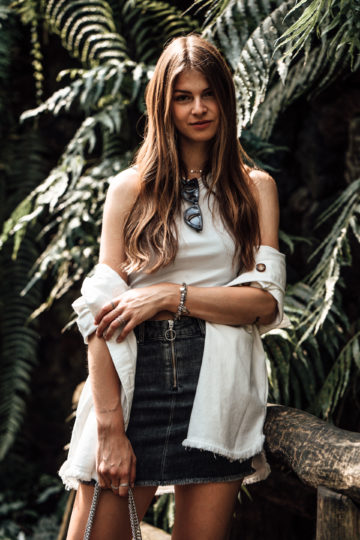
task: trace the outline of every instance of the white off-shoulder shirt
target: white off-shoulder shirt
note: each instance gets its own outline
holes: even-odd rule
[[[214,286],[240,286],[246,284],[266,289],[277,301],[278,310],[276,318],[271,325],[232,326],[207,322],[202,363],[187,435],[182,444],[186,447],[197,448],[210,451],[233,460],[244,460],[252,457],[252,466],[257,471],[243,480],[248,484],[265,479],[271,471],[263,447],[264,441],[263,426],[266,415],[268,384],[265,356],[260,334],[288,324],[283,318],[283,304],[286,276],[284,255],[272,247],[260,245],[255,254],[255,264],[252,270],[237,275],[233,265],[234,242],[219,218],[211,212],[213,205],[212,196],[208,199],[205,187],[201,184],[199,202],[203,216],[203,230],[199,233],[187,226],[180,215],[177,223],[179,234],[179,249],[174,263],[152,274],[138,273],[129,276],[129,285],[111,268],[104,264],[97,264],[92,275],[84,280],[81,291],[82,296],[74,302],[73,307],[77,314],[77,323],[85,341],[95,330],[94,317],[104,304],[131,287],[141,287],[165,281],[205,287]],[[77,489],[79,480],[97,479],[96,458],[97,428],[89,378],[83,389],[78,406],[67,459],[60,469],[59,473],[66,487]],[[129,421],[134,389],[137,349],[135,334],[131,332],[123,342],[116,343],[117,333],[106,343],[121,383],[122,391],[121,398],[126,429]],[[184,202],[184,209],[189,204]]]

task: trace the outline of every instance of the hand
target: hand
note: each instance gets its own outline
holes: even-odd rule
[[[116,341],[119,342],[124,340],[129,333],[140,323],[153,317],[160,311],[166,309],[172,306],[171,302],[178,302],[178,290],[179,286],[171,283],[162,283],[151,286],[142,288],[130,289],[126,291],[118,297],[114,298],[111,302],[105,305],[95,317],[95,324],[99,326],[96,331],[96,335],[107,340],[111,339],[115,331],[122,327],[121,331]]]
[[[136,458],[130,442],[125,434],[113,433],[105,433],[99,436],[97,450],[97,467],[98,479],[100,487],[106,489],[112,489],[113,492],[122,496],[127,496],[128,492],[128,486],[133,487],[136,475]]]

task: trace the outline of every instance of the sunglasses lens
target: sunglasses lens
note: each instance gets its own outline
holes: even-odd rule
[[[194,229],[198,231],[201,231],[203,226],[201,212],[199,206],[196,205],[189,208],[184,212],[184,219],[187,224]]]
[[[200,208],[198,204],[199,200],[199,186],[198,179],[194,178],[189,180],[182,180],[182,185],[181,194],[183,199],[188,202],[192,203],[193,206],[186,209],[184,213],[184,220],[186,224],[198,232],[202,231],[203,225],[202,216]]]
[[[199,187],[198,183],[196,179],[192,180],[190,180],[185,183],[183,183],[182,191],[181,191],[183,199],[189,202],[193,203],[197,203],[199,199]]]

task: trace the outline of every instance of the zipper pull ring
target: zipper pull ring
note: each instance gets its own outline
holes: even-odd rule
[[[173,328],[174,324],[174,321],[172,320],[168,320],[169,326],[169,327],[165,332],[165,338],[166,340],[171,342],[175,340],[176,336],[176,332]]]

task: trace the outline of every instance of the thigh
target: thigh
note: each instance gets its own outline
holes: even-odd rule
[[[92,530],[91,539],[94,540],[131,540],[131,533],[127,497],[121,497],[115,494],[110,490],[103,490],[100,495]],[[94,487],[89,485],[80,484],[75,499],[68,532],[67,540],[82,540],[83,538],[94,492]],[[135,487],[133,490],[139,521],[143,518],[152,500],[156,490],[156,486],[149,486],[145,487]]]
[[[172,535],[172,540],[215,540],[225,540],[228,533],[232,515],[234,510],[237,495],[241,486],[242,480],[237,480],[230,482],[220,482],[212,483],[175,486],[175,522]]]

